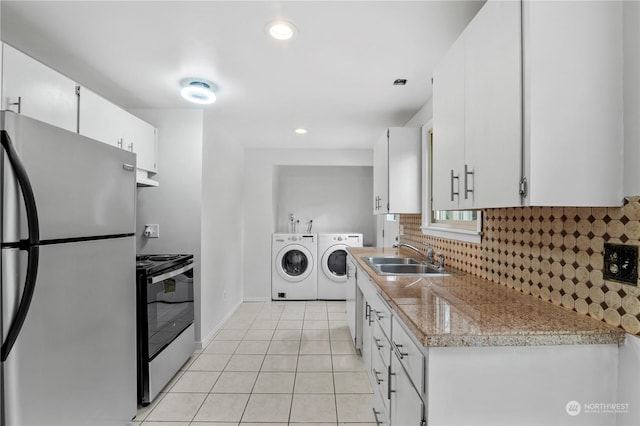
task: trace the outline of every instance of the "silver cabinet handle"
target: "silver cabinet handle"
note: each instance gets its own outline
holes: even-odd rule
[[[378,370],[372,369],[372,371],[374,374],[377,384],[381,384],[384,380],[385,379],[381,379],[377,376],[382,373],[377,371]]]
[[[365,319],[367,319],[367,321],[370,317],[370,306],[367,301],[366,303],[365,301]]]
[[[123,146],[123,139],[121,138],[119,139],[118,139],[117,143],[117,147],[121,148],[122,150]]]
[[[19,96],[17,102],[8,103],[8,107],[15,106],[17,106],[17,113],[20,114],[21,112],[21,96]]]
[[[404,352],[402,352],[400,348],[404,347],[403,346],[402,344],[398,344],[394,342],[392,344],[395,351],[400,359],[404,359],[404,357],[409,355],[408,353]]]
[[[469,175],[473,176],[474,172],[468,170],[468,166],[469,165],[465,164],[464,169],[464,175],[465,173],[464,180],[464,192],[465,190],[464,197],[466,199],[468,199],[468,195],[469,193],[473,193],[474,191],[473,189],[469,189],[468,182],[468,177]]]
[[[384,314],[383,316],[379,311],[374,311],[375,314],[378,321],[382,320],[384,318]]]
[[[454,192],[454,180],[459,180],[459,175],[454,175],[454,171],[455,170],[451,169],[451,177],[450,181],[451,185],[451,199],[452,203],[454,200],[454,196],[459,196],[459,190],[458,192]]]
[[[374,342],[378,350],[382,349],[383,347],[384,349],[384,345],[381,345],[379,342],[382,340],[374,337]]]
[[[128,150],[131,152],[133,152],[133,149],[134,145],[132,141],[128,146]]]
[[[378,419],[378,414],[380,414],[382,413],[378,411],[374,408],[372,408],[375,420],[376,426],[382,425],[381,424],[381,423]]]

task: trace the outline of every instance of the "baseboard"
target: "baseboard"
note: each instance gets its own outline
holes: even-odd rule
[[[267,302],[271,301],[271,298],[269,297],[245,297],[243,300],[243,302]]]
[[[196,349],[200,350],[207,346],[211,342],[215,336],[221,329],[222,327],[237,310],[243,302],[239,301],[229,312],[218,324],[205,338],[200,341],[196,341],[195,346],[196,344]]]

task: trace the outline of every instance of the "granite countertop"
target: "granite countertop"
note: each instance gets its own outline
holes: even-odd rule
[[[625,332],[594,319],[563,308],[470,274],[433,277],[378,275],[361,257],[398,255],[398,250],[393,248],[347,248],[350,253],[364,271],[368,274],[381,296],[408,327],[422,344],[427,347],[474,346],[517,346],[595,344],[618,344],[624,342]],[[402,250],[401,254],[414,258],[414,253]]]

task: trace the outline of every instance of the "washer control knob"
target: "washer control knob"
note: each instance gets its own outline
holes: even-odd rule
[[[342,236],[338,236],[337,239],[338,241],[342,241],[343,239],[343,237]]]

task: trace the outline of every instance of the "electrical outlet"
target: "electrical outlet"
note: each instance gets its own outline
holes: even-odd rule
[[[144,232],[144,236],[148,238],[159,238],[159,224],[145,224]]]
[[[637,285],[638,275],[638,246],[611,244],[605,243],[604,248],[604,265],[603,276],[605,280],[611,280],[621,282],[628,284]]]

